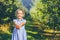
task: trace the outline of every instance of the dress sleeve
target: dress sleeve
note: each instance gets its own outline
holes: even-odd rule
[[[13,23],[16,22],[18,21],[15,19],[13,19]]]
[[[26,23],[26,20],[25,19],[22,21]]]

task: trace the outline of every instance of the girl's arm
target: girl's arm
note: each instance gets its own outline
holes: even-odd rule
[[[17,25],[17,21],[15,20],[13,20],[14,25]]]
[[[21,22],[21,24],[19,26],[21,27],[25,25],[26,23],[25,22]]]
[[[21,22],[19,26],[21,27],[25,25],[26,24],[26,20],[22,21],[24,22]]]
[[[17,29],[19,29],[26,24],[26,20],[24,20],[24,21],[19,24],[21,25],[18,25],[16,20],[12,21],[14,22],[14,26],[15,25]]]
[[[15,21],[14,23],[16,28],[19,29],[20,29],[20,27]]]
[[[20,25],[15,24],[16,28],[19,29],[26,24],[24,23],[26,22],[21,22]]]
[[[20,28],[16,20],[13,20],[13,22],[16,28],[19,29]]]

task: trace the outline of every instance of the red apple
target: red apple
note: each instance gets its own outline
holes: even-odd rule
[[[17,24],[16,27],[18,30],[20,28]]]

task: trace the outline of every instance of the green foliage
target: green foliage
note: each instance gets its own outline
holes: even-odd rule
[[[2,24],[3,23],[10,22],[10,19],[11,21],[14,17],[15,19],[15,12],[17,8],[21,8],[25,10],[27,12],[26,10],[28,10],[22,5],[21,0],[20,1],[16,0],[3,0],[1,1],[0,2],[0,23]]]
[[[45,28],[49,29],[60,30],[58,29],[60,26],[59,23],[60,25],[59,19],[60,21],[60,11],[59,13],[60,9],[60,5],[59,7],[60,1],[59,0],[55,1],[57,0],[37,0],[39,1],[35,0],[33,4],[34,4],[30,10],[30,14],[32,19],[36,22],[38,22],[39,27],[43,29],[47,29]]]

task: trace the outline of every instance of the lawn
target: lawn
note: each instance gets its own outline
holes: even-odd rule
[[[51,37],[46,37],[40,34],[39,30],[35,27],[34,26],[32,22],[33,21],[27,21],[25,28],[26,28],[27,34],[27,39],[30,40],[51,40],[49,38]],[[11,40],[11,36],[13,31],[14,26],[13,28],[14,25],[11,23],[13,22],[6,24],[1,24],[0,27],[0,40]],[[52,38],[53,38],[53,37],[52,36]]]

